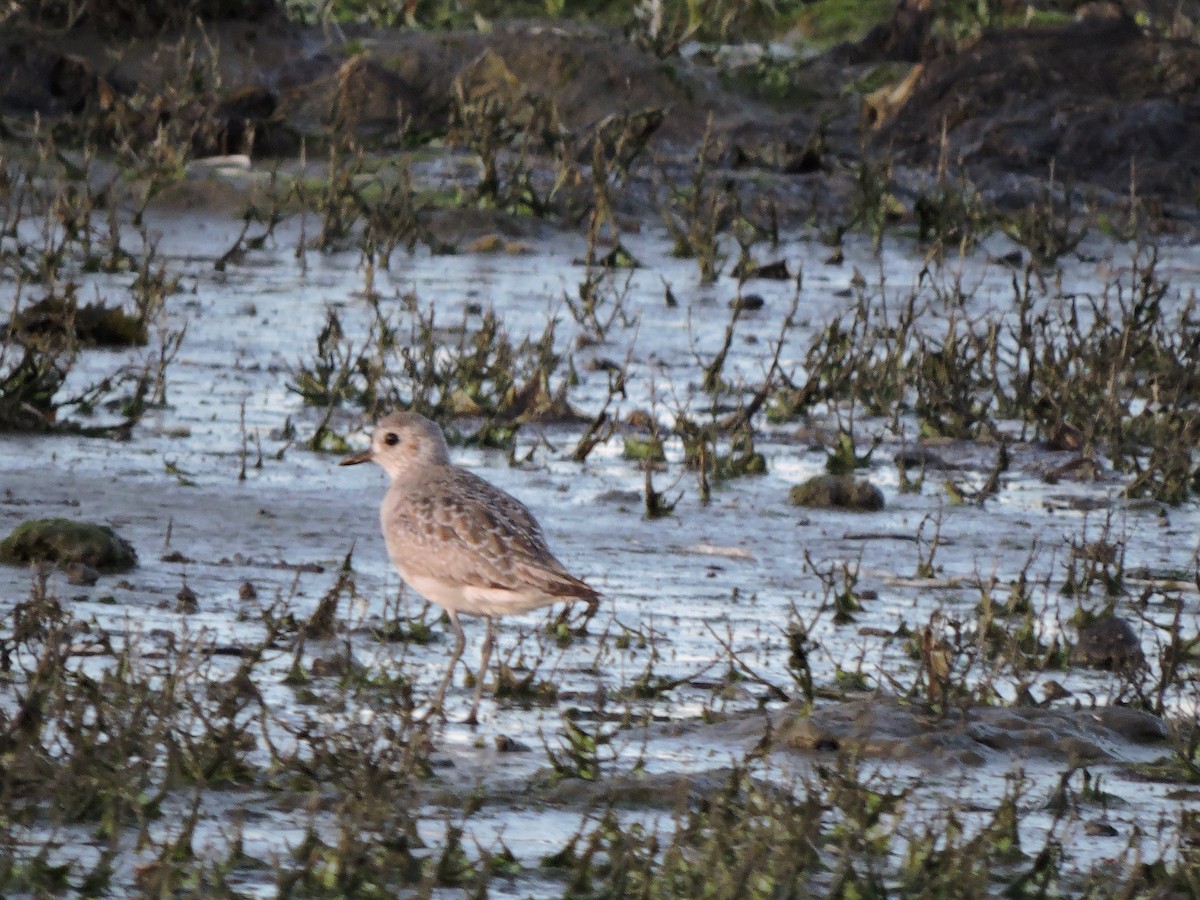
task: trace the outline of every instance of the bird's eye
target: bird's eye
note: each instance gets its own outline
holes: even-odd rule
[[[384,442],[389,446],[395,446],[399,441],[399,436],[395,433],[387,433],[384,438]]]

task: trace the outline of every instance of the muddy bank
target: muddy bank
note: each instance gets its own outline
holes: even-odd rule
[[[821,53],[692,53],[661,58],[612,28],[566,20],[492,22],[486,31],[300,27],[276,16],[258,22],[216,22],[200,32],[120,42],[78,29],[64,35],[14,29],[0,48],[0,135],[27,135],[34,115],[60,127],[65,141],[89,132],[113,139],[130,133],[147,142],[166,124],[188,140],[195,155],[246,152],[259,161],[320,152],[341,134],[388,154],[422,145],[441,155],[463,142],[463,108],[486,109],[511,133],[523,132],[532,164],[553,181],[557,157],[573,156],[588,165],[594,139],[630,163],[642,154],[641,173],[628,181],[617,200],[635,216],[658,213],[652,159],[666,172],[691,162],[711,117],[713,169],[735,179],[752,176],[756,193],[776,201],[783,221],[801,221],[810,216],[856,221],[864,142],[871,158],[891,162],[900,207],[888,214],[910,217],[938,161],[970,178],[986,202],[1009,212],[1039,200],[1051,173],[1093,207],[1110,213],[1127,207],[1132,171],[1140,216],[1168,227],[1197,222],[1200,130],[1196,123],[1200,45],[1119,18],[1087,17],[1076,23],[998,31],[956,47],[927,39],[930,24],[902,6],[887,40],[876,36]],[[193,89],[179,87],[189,66]]]
[[[1044,29],[1002,31],[985,36],[971,46],[926,61],[905,101],[891,111],[891,118],[873,139],[876,149],[895,152],[898,162],[918,168],[934,166],[941,153],[951,165],[961,164],[977,183],[995,185],[997,202],[1005,206],[1028,203],[1027,187],[1010,175],[1044,180],[1053,165],[1056,178],[1065,184],[1128,195],[1132,185],[1138,196],[1152,204],[1151,214],[1194,221],[1200,175],[1200,51],[1194,40],[1151,35],[1123,15],[1112,18],[1087,18],[1073,24]],[[937,139],[945,130],[945,148]]]
[[[133,118],[159,111],[170,98],[162,79],[187,60],[179,59],[179,40],[205,42],[197,63],[210,66],[219,86],[193,113],[260,124],[275,123],[320,145],[334,128],[350,127],[366,142],[385,147],[405,122],[416,141],[450,133],[456,90],[463,90],[468,100],[486,98],[518,115],[516,107],[546,100],[555,106],[546,127],[582,131],[613,115],[657,108],[665,113],[657,143],[690,146],[700,138],[710,112],[725,131],[748,121],[774,117],[764,106],[747,103],[712,80],[713,73],[680,60],[661,60],[610,29],[567,22],[496,22],[488,32],[350,28],[331,32],[275,20],[263,23],[214,23],[203,33],[121,42],[76,30],[65,37],[18,30],[0,49],[0,112],[20,120],[32,113],[65,118],[105,108]],[[224,151],[271,155],[285,150],[247,135],[245,146],[224,146]],[[154,109],[137,109],[137,94],[160,98]],[[122,100],[131,106],[121,113]]]
[[[934,715],[919,705],[907,704],[891,698],[879,697],[818,706],[809,715],[800,709],[783,710],[773,721],[777,745],[800,752],[842,752],[865,758],[903,760],[933,767],[946,764],[980,765],[989,760],[1005,762],[1015,758],[1081,765],[1143,757],[1147,747],[1166,753],[1167,729],[1161,720],[1149,714],[1119,706],[1085,710],[979,706],[949,711],[943,716]]]
[[[1170,752],[1168,728],[1162,719],[1140,710],[1117,706],[1086,708],[1022,706],[965,706],[940,713],[925,704],[883,694],[843,700],[819,700],[811,707],[797,703],[774,711],[742,714],[714,724],[681,723],[650,728],[659,735],[699,741],[708,746],[734,747],[814,762],[836,755],[913,765],[920,768],[1006,766],[1016,760],[1054,764],[1088,765],[1139,762],[1156,759]]]

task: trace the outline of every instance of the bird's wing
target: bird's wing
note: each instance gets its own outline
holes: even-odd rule
[[[391,499],[383,517],[390,551],[406,572],[459,585],[521,591],[535,588],[551,596],[589,598],[596,592],[569,574],[548,548],[541,528],[526,507],[515,498],[463,469],[447,469],[444,474],[404,490]]]

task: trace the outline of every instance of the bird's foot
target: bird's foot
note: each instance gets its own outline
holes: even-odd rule
[[[599,603],[590,603],[585,611],[579,624],[573,633],[577,637],[583,638],[589,635],[588,627],[592,620],[599,610]]]

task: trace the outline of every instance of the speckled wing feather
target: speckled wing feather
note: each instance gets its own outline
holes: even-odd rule
[[[432,578],[449,584],[524,592],[533,588],[551,597],[593,599],[599,596],[592,588],[568,573],[547,547],[541,528],[526,507],[516,499],[464,469],[446,465],[420,481],[398,485],[394,496],[389,496],[384,516],[384,529],[390,553],[403,570],[414,576]]]

